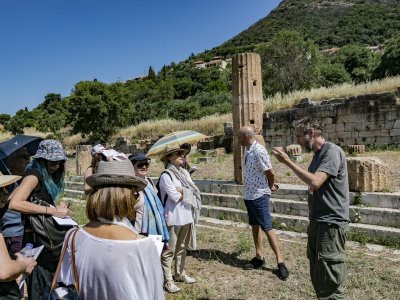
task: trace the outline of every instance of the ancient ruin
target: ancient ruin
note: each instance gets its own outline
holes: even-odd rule
[[[242,166],[242,162],[243,150],[237,138],[237,133],[240,128],[245,125],[250,125],[254,126],[256,135],[259,135],[258,140],[262,141],[263,117],[263,98],[261,72],[261,60],[259,55],[255,53],[242,53],[234,56],[232,62],[232,74],[233,114],[233,134],[234,164],[234,173],[236,183],[243,183]]]

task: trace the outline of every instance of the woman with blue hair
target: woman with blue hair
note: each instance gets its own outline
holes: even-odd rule
[[[67,159],[61,143],[55,140],[43,140],[39,145],[38,149],[32,160],[27,166],[23,179],[20,185],[14,192],[10,201],[9,208],[27,215],[37,215],[54,216],[62,218],[69,216],[69,210],[66,204],[62,203],[55,205],[56,199],[62,194],[65,170],[64,164]],[[44,248],[37,260],[37,265],[27,280],[28,286],[28,299],[47,299],[48,294],[55,269],[57,265],[60,253],[59,249],[48,249]],[[34,237],[34,233],[28,218],[25,219],[24,243],[29,242],[36,247],[41,246]],[[29,201],[35,198],[47,202],[48,206],[42,206]]]

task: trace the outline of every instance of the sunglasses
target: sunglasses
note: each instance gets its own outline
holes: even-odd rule
[[[64,163],[64,161],[49,161],[48,164],[49,166],[53,166],[60,165]]]
[[[136,165],[138,169],[140,169],[144,167],[148,168],[149,167],[149,163],[147,162],[140,162],[142,163],[137,163],[137,165]]]
[[[20,154],[22,155],[18,155],[18,158],[26,160],[30,160],[30,155],[28,154]]]

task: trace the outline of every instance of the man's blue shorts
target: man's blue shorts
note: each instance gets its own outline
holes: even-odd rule
[[[269,210],[269,202],[270,196],[266,194],[254,200],[244,200],[247,209],[249,221],[249,225],[258,225],[265,231],[272,230],[271,218]]]

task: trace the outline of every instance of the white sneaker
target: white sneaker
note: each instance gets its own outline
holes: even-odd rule
[[[183,282],[187,284],[191,284],[196,282],[196,280],[192,277],[189,276],[185,274],[182,275],[173,277],[175,278],[173,279],[177,282]]]
[[[167,280],[169,281],[166,281],[164,285],[164,289],[169,293],[176,293],[180,291],[181,289],[177,286],[175,284],[172,280]]]

